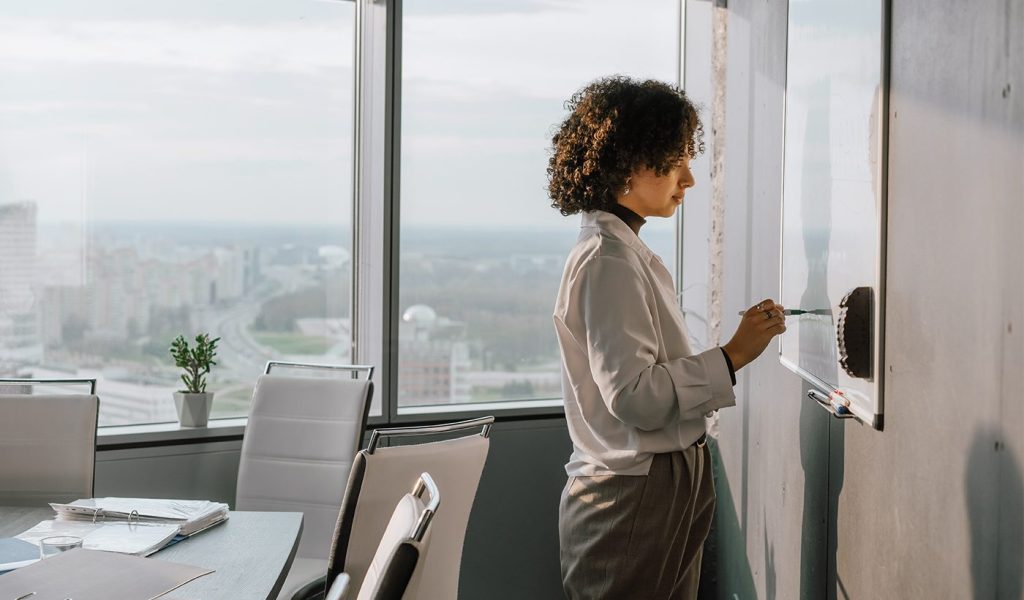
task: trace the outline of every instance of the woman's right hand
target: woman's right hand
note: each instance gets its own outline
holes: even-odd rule
[[[786,331],[784,307],[771,299],[765,299],[745,312],[735,334],[723,347],[733,364],[734,369],[738,370],[758,357],[764,350],[773,337]]]

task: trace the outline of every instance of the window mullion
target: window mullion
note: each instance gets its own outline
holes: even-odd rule
[[[374,405],[370,418],[376,422],[388,422],[394,411],[394,361],[391,356],[391,328],[393,275],[392,244],[396,242],[393,207],[392,172],[395,153],[392,149],[395,116],[393,108],[394,54],[392,50],[397,1],[357,0],[356,57],[356,123],[353,232],[354,254],[353,267],[353,355],[359,363],[379,366]]]

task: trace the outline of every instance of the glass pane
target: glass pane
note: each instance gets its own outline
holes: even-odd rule
[[[559,357],[551,315],[566,254],[575,241],[579,217],[561,217],[547,199],[545,172],[551,133],[565,115],[564,102],[588,81],[614,73],[676,82],[678,3],[672,0],[614,1],[467,1],[407,0],[403,5],[401,185],[399,407],[561,397]],[[652,218],[640,235],[674,269],[674,221]]]
[[[783,201],[781,301],[786,307],[808,312],[787,321],[787,332],[781,336],[781,362],[830,394],[835,390],[851,403],[849,409],[869,424],[880,411],[878,360],[880,343],[882,218],[884,210],[881,170],[884,163],[882,128],[885,116],[882,85],[884,2],[795,3],[789,13],[787,64]]]
[[[711,150],[711,131],[710,122],[714,100],[712,60],[713,33],[712,16],[715,7],[712,3],[689,0],[686,5],[685,89],[689,98],[702,108],[701,115],[705,122],[705,141],[708,151],[692,160],[691,167],[696,183],[687,193],[682,208],[681,254],[683,259],[680,298],[692,349],[698,352],[706,350],[721,341],[712,339],[713,333],[710,322],[712,307],[710,280],[713,255],[709,247],[712,217]],[[725,256],[720,254],[715,259],[722,262]]]
[[[306,0],[183,0],[175,2],[36,0],[0,6],[0,293],[0,375],[100,378],[101,426],[175,420],[171,391],[182,387],[167,348],[175,336],[208,332],[223,339],[207,388],[215,392],[214,417],[246,415],[253,384],[269,358],[349,362],[353,3]]]

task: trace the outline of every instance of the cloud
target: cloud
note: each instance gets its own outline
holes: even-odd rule
[[[80,102],[69,100],[41,100],[39,101],[22,101],[0,102],[0,115],[7,114],[24,116],[35,114],[44,114],[48,115],[61,111],[75,111],[80,110],[101,111],[138,112],[147,110],[146,105],[138,102]]]
[[[87,18],[0,17],[0,158],[5,171],[4,194],[40,200],[41,220],[72,214],[87,195],[89,219],[189,217],[194,214],[219,219],[317,222],[348,191],[349,115],[353,33],[349,3],[341,2],[339,10],[321,18],[203,18],[191,4],[176,17],[149,13],[135,20],[120,15],[139,14],[132,6]],[[492,2],[483,13],[475,0],[464,1],[465,12],[435,12],[429,1],[405,15],[403,70],[403,193],[403,219],[422,224],[509,221],[525,225],[559,219],[544,196],[544,175],[549,129],[563,115],[562,102],[589,80],[616,73],[676,80],[677,0]],[[160,5],[163,13],[176,13],[177,8]]]
[[[51,62],[86,66],[100,64],[142,65],[153,69],[176,68],[206,71],[297,72],[304,73],[352,65],[353,29],[351,19],[324,20],[313,23],[302,22],[235,24],[194,22],[113,20],[101,21],[67,22],[42,19],[0,18],[0,69],[38,69]]]
[[[602,0],[577,4],[553,3],[550,9],[529,13],[414,16],[405,19],[403,43],[403,77],[433,82],[424,89],[440,98],[456,94],[461,98],[470,98],[495,90],[508,89],[527,96],[562,100],[589,80],[609,74],[624,73],[675,81],[677,23],[676,2],[661,0],[648,0],[628,2]]]

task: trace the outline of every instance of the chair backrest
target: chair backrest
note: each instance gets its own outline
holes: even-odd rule
[[[370,565],[359,589],[357,600],[401,600],[415,589],[415,582],[424,572],[426,565],[424,560],[434,517],[438,510],[441,498],[438,488],[429,473],[422,473],[412,492],[402,496],[394,509],[373,555]],[[422,497],[425,492],[429,493],[429,502],[424,502]]]
[[[373,435],[370,446],[356,455],[335,533],[335,545],[332,551],[326,584],[330,585],[335,575],[344,572],[351,576],[353,589],[361,589],[373,556],[372,552],[387,526],[390,508],[398,501],[422,472],[429,472],[445,494],[445,503],[435,519],[431,552],[427,555],[418,586],[407,594],[408,598],[444,600],[457,598],[460,566],[465,533],[480,478],[489,449],[489,429],[493,417],[439,426],[381,430]],[[482,427],[484,431],[474,435],[419,444],[376,448],[376,442],[381,437],[441,434]]]
[[[0,395],[0,458],[0,504],[17,505],[43,505],[47,502],[68,502],[93,496],[96,442],[99,399],[95,394],[40,395],[18,394]]]
[[[235,509],[263,511],[300,511],[304,513],[304,530],[297,553],[299,557],[326,559],[331,551],[333,532],[353,457],[360,446],[374,387],[368,379],[281,376],[266,374],[259,377],[254,392],[242,448],[236,491]]]

